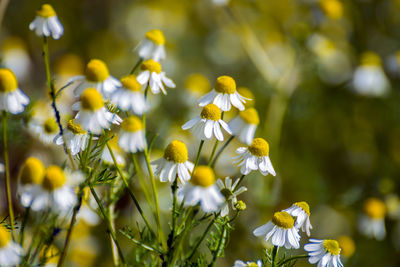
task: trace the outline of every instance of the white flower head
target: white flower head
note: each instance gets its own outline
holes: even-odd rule
[[[18,37],[14,36],[11,36],[6,39],[3,42],[1,53],[2,55],[2,62],[6,68],[8,68],[13,71],[16,76],[18,80],[28,80],[30,72],[32,68],[32,64],[30,56],[25,41]]]
[[[134,153],[141,151],[145,149],[147,145],[143,126],[142,122],[138,117],[134,116],[126,117],[121,124],[121,130],[119,136],[118,144],[123,150],[127,152]]]
[[[15,266],[19,264],[23,255],[23,248],[17,243],[13,241],[12,241],[10,232],[4,227],[0,225],[0,266]]]
[[[374,238],[378,240],[383,240],[386,235],[385,222],[385,218],[387,210],[385,203],[381,200],[377,198],[370,198],[365,201],[364,206],[364,214],[360,217],[359,228],[360,232],[367,236],[367,237]]]
[[[221,206],[224,202],[224,198],[215,184],[215,175],[213,171],[210,167],[206,166],[197,166],[194,170],[190,183],[186,183],[183,187],[179,188],[177,193],[179,199],[183,201],[185,206],[194,206],[200,204],[201,209],[206,213],[213,212],[217,212]]]
[[[304,248],[308,253],[309,257],[308,261],[312,264],[317,264],[318,267],[328,267],[332,266],[343,267],[343,265],[340,259],[340,254],[341,248],[340,250],[339,243],[335,240],[331,240],[325,239],[327,240],[309,239],[310,243],[306,244]]]
[[[208,104],[212,103],[216,105],[223,111],[229,111],[232,105],[239,109],[241,111],[245,109],[243,103],[245,103],[245,100],[251,100],[242,96],[237,92],[236,87],[236,82],[232,77],[228,76],[221,76],[217,78],[216,83],[213,90],[198,100],[199,105],[203,107]]]
[[[183,142],[178,140],[173,140],[167,147],[164,152],[164,156],[163,157],[152,162],[155,167],[155,174],[159,177],[161,182],[166,182],[168,181],[172,183],[175,180],[176,176],[178,177],[180,182],[184,184],[191,179],[191,173],[193,170],[194,164],[188,161],[188,151],[186,146]]]
[[[41,141],[46,144],[50,144],[53,143],[54,138],[59,134],[59,127],[57,123],[55,118],[52,113],[48,114],[47,113],[47,117],[41,118],[34,115],[31,119],[28,124],[28,127],[30,131],[31,132],[38,136]]]
[[[54,39],[59,39],[63,35],[64,29],[58,18],[56,13],[51,5],[47,4],[43,4],[41,9],[37,11],[37,15],[35,19],[30,23],[29,28],[30,30],[35,31],[36,35],[39,36],[50,37],[50,36]]]
[[[89,88],[84,90],[80,97],[80,102],[78,102],[73,105],[73,109],[78,110],[79,111],[75,118],[75,122],[81,125],[82,128],[94,134],[101,134],[103,129],[109,129],[112,123],[118,125],[123,121],[119,116],[108,111],[104,105],[104,101],[101,94],[94,88]]]
[[[165,46],[165,39],[164,35],[162,31],[158,29],[154,29],[149,31],[145,34],[145,39],[139,44],[138,53],[140,58],[144,60],[152,59],[158,62],[165,59],[166,55]]]
[[[249,261],[245,262],[240,260],[236,260],[234,263],[233,267],[262,267],[262,261],[260,260],[255,261],[257,262]]]
[[[222,141],[225,139],[221,130],[221,126],[228,134],[233,134],[228,124],[223,121],[221,117],[221,111],[219,107],[214,104],[209,104],[204,106],[202,111],[200,115],[190,120],[183,125],[181,129],[186,130],[192,128],[192,132],[198,139],[202,140],[211,139],[214,135],[217,140]]]
[[[296,220],[295,225],[298,229],[302,229],[302,231],[307,233],[308,236],[310,236],[310,229],[312,229],[312,226],[310,222],[310,210],[309,206],[307,202],[301,201],[303,202],[297,202],[287,209],[283,210],[284,211],[290,214],[291,216],[296,217]]]
[[[266,224],[259,227],[254,230],[253,233],[256,236],[265,236],[265,241],[271,243],[275,246],[282,247],[289,249],[293,248],[298,249],[300,246],[299,242],[300,236],[298,230],[295,226],[295,221],[293,217],[288,213],[284,211],[275,212],[271,221]]]
[[[137,80],[141,85],[145,86],[149,85],[150,88],[153,94],[159,94],[161,91],[165,95],[167,94],[164,85],[170,88],[175,88],[176,86],[172,80],[166,77],[166,74],[162,70],[161,64],[157,62],[152,59],[142,62],[141,67],[142,72],[137,76]]]
[[[239,141],[247,145],[250,145],[254,138],[255,132],[259,123],[259,118],[257,110],[253,108],[248,108],[241,112],[228,123],[234,135],[238,137]]]
[[[242,168],[240,170],[242,174],[246,175],[253,171],[258,170],[265,176],[271,173],[274,177],[276,174],[269,157],[269,144],[262,138],[255,138],[249,147],[240,147],[235,151],[239,155],[233,158],[237,161],[233,162]]]
[[[29,103],[29,99],[18,87],[18,83],[16,77],[12,71],[8,69],[4,68],[0,68],[0,111],[6,111],[12,114],[18,114],[24,111],[25,107]]]
[[[237,179],[232,185],[232,180],[230,177],[226,177],[224,182],[220,179],[217,180],[216,183],[221,193],[225,198],[225,201],[221,209],[221,216],[223,217],[229,214],[229,203],[230,201],[232,205],[232,209],[236,209],[234,205],[237,203],[237,196],[246,191],[247,191],[247,187],[241,186],[242,187],[236,189],[237,186],[240,180],[241,179]]]
[[[18,180],[19,184],[18,189],[18,193],[22,206],[27,207],[31,206],[33,200],[32,196],[39,192],[44,176],[45,168],[42,162],[38,158],[32,157],[28,157],[25,161],[20,170]]]
[[[67,125],[68,126],[64,128],[62,137],[59,133],[54,139],[54,143],[58,145],[60,145],[64,144],[64,140],[65,138],[66,145],[69,150],[73,156],[77,154],[82,151],[84,151],[87,146],[90,136],[87,131],[82,128],[82,126],[74,122],[74,120],[69,120]]]

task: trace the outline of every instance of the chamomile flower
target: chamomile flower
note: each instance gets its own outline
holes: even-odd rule
[[[185,81],[184,85],[186,90],[192,95],[197,98],[211,90],[210,81],[203,75],[199,73],[193,73],[188,76],[185,80]]]
[[[163,157],[152,162],[155,167],[155,174],[159,177],[161,182],[166,182],[168,181],[173,182],[177,176],[182,184],[184,184],[191,179],[191,173],[193,170],[194,164],[188,161],[188,151],[186,146],[183,142],[178,140],[173,140],[167,147],[164,152],[164,156]]]
[[[54,139],[59,133],[59,127],[53,114],[49,107],[50,107],[49,103],[44,103],[41,101],[35,104],[32,110],[32,117],[28,123],[28,127],[31,133],[34,133],[43,143],[48,144],[52,144]]]
[[[225,139],[221,130],[221,126],[228,134],[232,134],[231,130],[227,123],[224,122],[221,118],[221,111],[219,107],[213,104],[209,104],[204,106],[200,116],[196,116],[195,118],[188,121],[182,127],[183,130],[192,129],[193,134],[200,140],[211,139],[214,135],[217,140],[222,141]]]
[[[32,62],[25,42],[20,38],[15,36],[11,36],[4,40],[1,53],[2,55],[2,62],[6,68],[8,68],[13,71],[19,81],[27,80],[32,67]]]
[[[145,34],[145,38],[140,44],[138,50],[139,57],[144,60],[147,60],[152,59],[158,62],[164,59],[165,59],[166,55],[165,46],[164,48],[165,43],[165,39],[164,35],[162,31],[158,29],[154,29],[149,31]]]
[[[312,229],[312,224],[311,226],[309,215],[310,217],[310,210],[309,206],[307,202],[301,201],[303,202],[297,202],[293,204],[290,208],[283,210],[284,211],[288,213],[292,216],[297,218],[296,219],[295,226],[299,229],[301,229],[304,233],[305,231],[309,237],[310,235],[310,229]]]
[[[25,107],[29,103],[29,99],[18,87],[18,83],[16,78],[14,74],[11,70],[4,68],[0,68],[0,111],[6,111],[12,114],[18,114],[24,111]]]
[[[178,198],[184,201],[184,206],[193,206],[199,204],[202,210],[207,213],[210,212],[217,212],[220,208],[220,207],[224,202],[224,198],[218,189],[215,183],[215,175],[213,171],[210,167],[206,166],[198,166],[194,169],[192,177],[189,183],[187,183],[182,187],[177,190]]]
[[[298,230],[295,226],[295,221],[293,217],[288,213],[284,211],[275,212],[271,221],[255,229],[252,233],[256,236],[265,236],[265,241],[271,243],[275,246],[282,247],[289,249],[293,248],[298,249],[300,245],[299,243],[300,237]]]
[[[110,75],[109,71],[106,64],[102,60],[96,59],[92,59],[87,63],[85,70],[85,75],[79,75],[71,78],[68,82],[73,82],[78,81],[79,83],[77,87],[75,88],[74,92],[75,96],[80,96],[85,89],[90,88],[95,88],[101,93],[104,98],[108,98],[112,92],[113,92],[119,87],[121,87],[121,84],[119,80]]]
[[[72,155],[75,155],[82,151],[84,151],[88,143],[90,136],[87,131],[82,128],[82,126],[74,122],[74,120],[69,120],[67,124],[67,127],[64,128],[62,137],[59,133],[54,139],[54,143],[58,145],[60,145],[64,144],[64,139],[65,139],[67,147],[70,151]]]
[[[359,226],[359,230],[365,235],[371,238],[374,238],[378,240],[383,240],[386,235],[385,223],[386,207],[383,201],[377,198],[370,198],[365,201],[364,206],[364,213],[360,220]]]
[[[355,250],[356,249],[354,240],[349,236],[340,236],[337,241],[339,242],[339,245],[341,249],[341,255],[346,258],[349,258],[354,254]]]
[[[309,257],[308,261],[312,264],[317,264],[318,267],[326,267],[335,266],[342,267],[343,265],[340,259],[340,255],[341,247],[340,249],[339,244],[336,240],[332,240],[326,239],[327,240],[309,239],[310,243],[306,244],[304,248],[308,253]]]
[[[246,175],[253,171],[258,170],[265,176],[269,174],[275,176],[276,174],[269,157],[269,144],[262,138],[255,138],[251,144],[247,147],[239,147],[235,152],[239,155],[233,158],[237,160],[233,162],[242,168],[240,170],[242,174]]]
[[[33,200],[32,196],[34,196],[40,192],[40,186],[44,178],[45,168],[42,162],[38,159],[34,157],[29,157],[23,164],[19,173],[19,179],[18,193],[22,206],[26,207],[30,207]]]
[[[4,227],[0,225],[0,266],[15,266],[19,264],[23,255],[23,248],[17,243],[13,241],[12,241],[10,232]]]
[[[118,144],[119,140],[119,136],[120,135],[116,134],[108,141],[108,143],[110,147],[111,148],[117,163],[120,166],[125,166],[125,161],[124,152]],[[109,149],[105,148],[103,150],[101,158],[105,164],[114,165],[114,162],[110,153]]]
[[[240,260],[236,260],[234,263],[233,267],[262,267],[262,262],[261,260],[257,260],[256,262],[251,261],[245,262]]]
[[[121,110],[126,111],[133,111],[136,115],[141,115],[147,111],[148,107],[144,94],[143,95],[144,86],[140,84],[137,80],[135,75],[129,75],[122,78],[121,81],[122,87],[120,87],[111,94],[110,97],[111,102],[117,105]]]
[[[235,190],[240,179],[237,179],[232,185],[232,180],[230,177],[226,177],[224,181],[220,179],[217,180],[216,183],[219,188],[220,191],[225,198],[225,201],[221,209],[221,216],[223,217],[229,214],[229,203],[230,201],[232,205],[232,209],[236,210],[235,205],[237,202],[237,196],[242,193],[248,190],[247,189],[247,188],[243,186],[240,187]]]
[[[249,108],[239,112],[239,114],[231,120],[228,124],[232,131],[234,135],[238,137],[239,141],[245,144],[250,145],[254,138],[255,132],[259,123],[259,118],[257,110],[253,108]]]
[[[236,82],[232,77],[228,76],[221,76],[217,78],[217,79],[213,90],[198,100],[199,105],[202,107],[206,106],[208,104],[212,103],[216,105],[223,111],[229,111],[231,108],[231,104],[237,108],[241,111],[245,109],[244,104],[246,100],[251,100],[242,96],[237,92],[236,87]]]
[[[113,124],[119,124],[123,121],[119,116],[108,111],[104,105],[104,101],[101,94],[94,88],[89,88],[84,90],[80,97],[80,101],[73,105],[73,109],[78,110],[79,111],[75,118],[75,122],[81,126],[83,130],[86,130],[94,134],[101,134],[103,129],[108,129]]]
[[[37,15],[33,22],[30,23],[29,28],[30,30],[35,31],[36,35],[39,36],[50,37],[50,36],[54,39],[59,39],[63,35],[64,29],[58,18],[56,13],[51,5],[47,4],[43,4],[41,9],[37,11]]]
[[[150,88],[153,94],[159,94],[161,90],[165,96],[167,93],[165,89],[164,84],[170,88],[175,88],[176,86],[172,80],[166,77],[166,74],[162,70],[161,64],[151,59],[144,61],[141,65],[141,73],[137,76],[137,80],[141,85],[145,86],[149,85]]]
[[[126,117],[121,124],[121,129],[119,137],[118,144],[123,150],[127,152],[134,153],[142,151],[146,148],[147,144],[146,145],[145,135],[142,122],[138,117],[134,116]]]

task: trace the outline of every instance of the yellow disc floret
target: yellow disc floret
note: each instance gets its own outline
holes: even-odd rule
[[[165,150],[164,154],[164,158],[169,161],[173,161],[175,163],[183,163],[187,161],[188,159],[188,151],[186,146],[183,142],[178,140],[174,140],[169,144]]]
[[[210,91],[211,87],[209,80],[203,75],[198,73],[196,73],[188,76],[185,81],[185,88],[191,91],[196,93],[203,94],[209,91]]]
[[[309,217],[310,215],[310,208],[307,202],[303,201],[299,202],[294,203],[294,205],[300,207]]]
[[[161,73],[162,69],[161,64],[157,62],[152,59],[148,59],[150,60],[143,61],[142,66],[141,64],[141,69],[144,71],[148,70],[149,71],[152,73],[154,72],[158,74]]]
[[[9,243],[11,239],[11,235],[10,235],[9,231],[8,231],[2,226],[0,226],[0,248],[6,247],[8,243]]]
[[[248,148],[248,149],[251,153],[252,154],[258,157],[261,157],[268,156],[269,152],[269,144],[262,138],[255,138],[251,144]]]
[[[89,88],[84,90],[80,97],[81,105],[82,109],[93,111],[99,110],[100,108],[104,107],[104,102],[101,94],[94,88]]]
[[[158,45],[164,45],[165,43],[165,39],[164,35],[162,31],[158,29],[154,29],[149,31],[148,31],[145,35],[147,39],[151,40],[153,42]]]
[[[16,77],[13,72],[10,69],[2,68],[0,70],[0,93],[7,93],[15,91],[18,87],[18,85]]]
[[[45,132],[45,133],[50,134],[57,132],[58,128],[58,125],[55,119],[56,118],[49,118],[45,120],[43,124],[43,128]]]
[[[339,19],[342,17],[343,13],[343,4],[338,0],[320,0],[320,4],[321,8],[327,16],[328,17],[332,19]]]
[[[220,93],[224,93],[231,94],[235,93],[236,89],[236,83],[234,79],[232,77],[228,76],[221,76],[217,78],[215,85],[215,90]]]
[[[242,111],[239,114],[239,115],[245,122],[249,124],[258,125],[260,121],[259,118],[257,110],[253,108],[249,108]]]
[[[246,267],[258,267],[259,265],[258,264],[254,262],[249,262],[251,263],[246,264]]]
[[[44,18],[48,18],[51,17],[56,16],[56,13],[53,8],[50,4],[46,4],[42,5],[40,10],[37,11],[37,15]]]
[[[138,92],[141,90],[142,86],[137,80],[135,75],[129,75],[122,78],[121,79],[122,86],[130,91]]]
[[[19,177],[22,184],[41,184],[43,180],[44,172],[45,169],[42,162],[38,159],[34,157],[29,157],[24,163],[20,171]]]
[[[348,236],[340,236],[338,239],[339,245],[341,249],[341,254],[345,257],[350,257],[354,254],[355,250],[355,244],[353,240],[353,239]]]
[[[373,219],[382,219],[385,217],[386,211],[386,207],[383,201],[377,198],[371,198],[367,200],[366,201],[364,205],[364,211],[367,216]]]
[[[84,130],[83,129],[80,124],[74,123],[74,120],[69,120],[67,125],[67,129],[70,131],[75,134],[85,134],[88,132]]]
[[[293,228],[295,220],[294,219],[289,213],[283,211],[281,212],[275,212],[272,219],[273,224],[274,224],[279,227],[286,229],[290,229]]]
[[[326,239],[328,240],[324,240],[323,245],[326,251],[333,255],[339,255],[341,250],[339,244],[336,240],[332,240]]]
[[[361,57],[361,65],[368,66],[381,66],[381,60],[379,56],[374,52],[370,51],[363,53]]]
[[[125,131],[130,132],[136,132],[143,129],[142,121],[137,117],[135,116],[131,116],[126,118],[125,118],[121,124],[121,128]]]
[[[206,166],[197,166],[194,170],[191,180],[191,183],[195,185],[204,187],[208,187],[214,184],[215,180],[215,175],[213,171],[210,167]]]
[[[109,76],[109,71],[106,65],[102,60],[97,59],[93,59],[91,60],[90,60],[86,67],[85,72],[86,79],[93,82],[102,82],[108,78]]]
[[[45,171],[44,180],[43,178],[42,187],[45,189],[49,191],[53,191],[61,187],[65,184],[66,181],[66,177],[63,171],[60,167],[54,165],[50,165]]]
[[[202,111],[201,112],[201,118],[205,118],[204,119],[217,121],[221,119],[221,111],[219,107],[214,104],[209,104],[205,106],[204,106]]]

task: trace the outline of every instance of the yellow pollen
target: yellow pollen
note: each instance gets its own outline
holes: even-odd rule
[[[21,168],[19,176],[20,178],[20,182],[23,184],[41,184],[43,179],[45,169],[42,162],[38,159],[34,157],[29,157],[24,163]]]
[[[340,236],[338,239],[339,245],[341,249],[341,254],[346,257],[350,257],[354,254],[355,250],[355,244],[352,238],[351,238],[347,236]]]
[[[149,71],[152,73],[154,72],[158,74],[161,73],[162,69],[161,64],[157,62],[152,59],[148,59],[150,60],[143,61],[142,66],[141,64],[141,69],[144,71],[148,70]]]
[[[262,138],[255,138],[251,144],[248,148],[248,149],[251,153],[252,154],[258,157],[261,157],[268,156],[269,152],[269,144]]]
[[[84,90],[80,97],[81,105],[82,109],[93,111],[99,110],[100,108],[104,107],[104,102],[101,94],[94,88],[89,88]]]
[[[248,108],[253,107],[255,103],[254,98],[255,100],[255,96],[251,91],[251,90],[245,87],[239,87],[237,90],[238,93],[243,96],[247,98],[253,100],[251,101],[246,101],[244,104],[246,108]]]
[[[165,39],[164,35],[162,31],[158,29],[154,29],[149,31],[148,31],[145,35],[147,39],[151,40],[153,42],[158,45],[164,45],[165,43]]]
[[[326,15],[328,17],[331,19],[340,19],[343,15],[343,7],[342,3],[338,0],[321,0],[320,3],[321,8]]]
[[[204,106],[201,112],[201,118],[217,121],[221,119],[221,111],[219,107],[214,104],[209,104],[205,106]]]
[[[84,71],[84,63],[82,59],[77,55],[73,54],[64,54],[57,59],[55,63],[55,72],[59,75],[66,75],[70,76],[77,75],[81,75]]]
[[[294,203],[294,205],[299,207],[305,212],[306,212],[307,215],[310,216],[310,208],[307,202],[301,201],[303,202],[298,202]]]
[[[55,119],[56,118],[49,118],[43,123],[43,127],[44,131],[48,134],[51,134],[57,132],[58,128],[58,125]]]
[[[11,240],[11,236],[9,232],[2,226],[0,226],[0,248],[2,248],[6,246],[7,246],[7,245],[10,241]]]
[[[368,217],[372,218],[373,219],[382,219],[385,217],[386,211],[386,207],[384,203],[384,202],[377,198],[370,198],[365,202],[364,207],[364,211]]]
[[[185,81],[185,88],[193,92],[203,94],[207,93],[209,90],[210,92],[211,86],[209,81],[204,75],[196,73],[188,76]]]
[[[53,8],[50,4],[46,4],[42,5],[40,10],[37,11],[37,15],[44,18],[48,18],[54,16],[56,16],[56,13]]]
[[[174,140],[169,144],[165,150],[164,154],[164,158],[169,161],[173,161],[175,163],[183,163],[187,161],[188,159],[188,151],[186,146],[183,142],[178,140]]]
[[[235,93],[236,89],[236,83],[234,79],[232,77],[228,76],[221,76],[217,78],[215,85],[215,90],[220,93],[224,93],[231,94]]]
[[[290,229],[293,228],[295,222],[292,216],[286,212],[282,212],[275,212],[273,216],[272,221],[276,226],[286,229]]]
[[[16,77],[13,72],[10,69],[2,68],[0,70],[0,93],[7,93],[15,91],[18,87],[18,85]]]
[[[215,175],[213,171],[210,167],[206,166],[197,166],[194,170],[191,180],[191,183],[195,185],[204,187],[208,187],[214,184],[215,180]]]
[[[83,130],[81,126],[81,125],[74,123],[74,120],[69,120],[67,125],[67,129],[73,133],[76,134],[85,134],[88,132],[84,130]]]
[[[66,180],[66,177],[63,171],[60,167],[53,165],[51,165],[46,169],[42,185],[43,188],[49,191],[52,191],[61,187],[65,184]]]
[[[137,92],[141,91],[142,86],[137,80],[135,75],[129,75],[122,78],[121,79],[122,86],[130,91]]]
[[[97,59],[94,59],[90,60],[86,67],[85,72],[86,79],[89,81],[96,82],[102,82],[108,78],[109,76],[109,71],[106,65],[102,60]]]
[[[326,251],[333,255],[339,255],[341,250],[339,246],[339,243],[335,240],[330,240],[326,239],[328,240],[324,240],[323,245]]]
[[[142,121],[137,117],[135,116],[131,116],[126,118],[125,118],[121,124],[121,128],[125,131],[130,132],[136,132],[143,129]]]
[[[381,66],[381,60],[379,56],[374,52],[370,51],[366,52],[361,55],[361,65],[366,66]]]
[[[249,124],[258,125],[260,121],[259,122],[259,118],[257,110],[253,108],[249,108],[242,111],[239,114],[239,115],[245,122]]]

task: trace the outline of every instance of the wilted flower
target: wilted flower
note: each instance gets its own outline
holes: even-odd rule
[[[35,32],[37,36],[43,36],[47,37],[51,36],[54,39],[58,39],[63,35],[64,29],[58,18],[56,13],[51,5],[47,4],[43,4],[41,9],[37,11],[37,15],[33,22],[30,22],[29,29]]]

